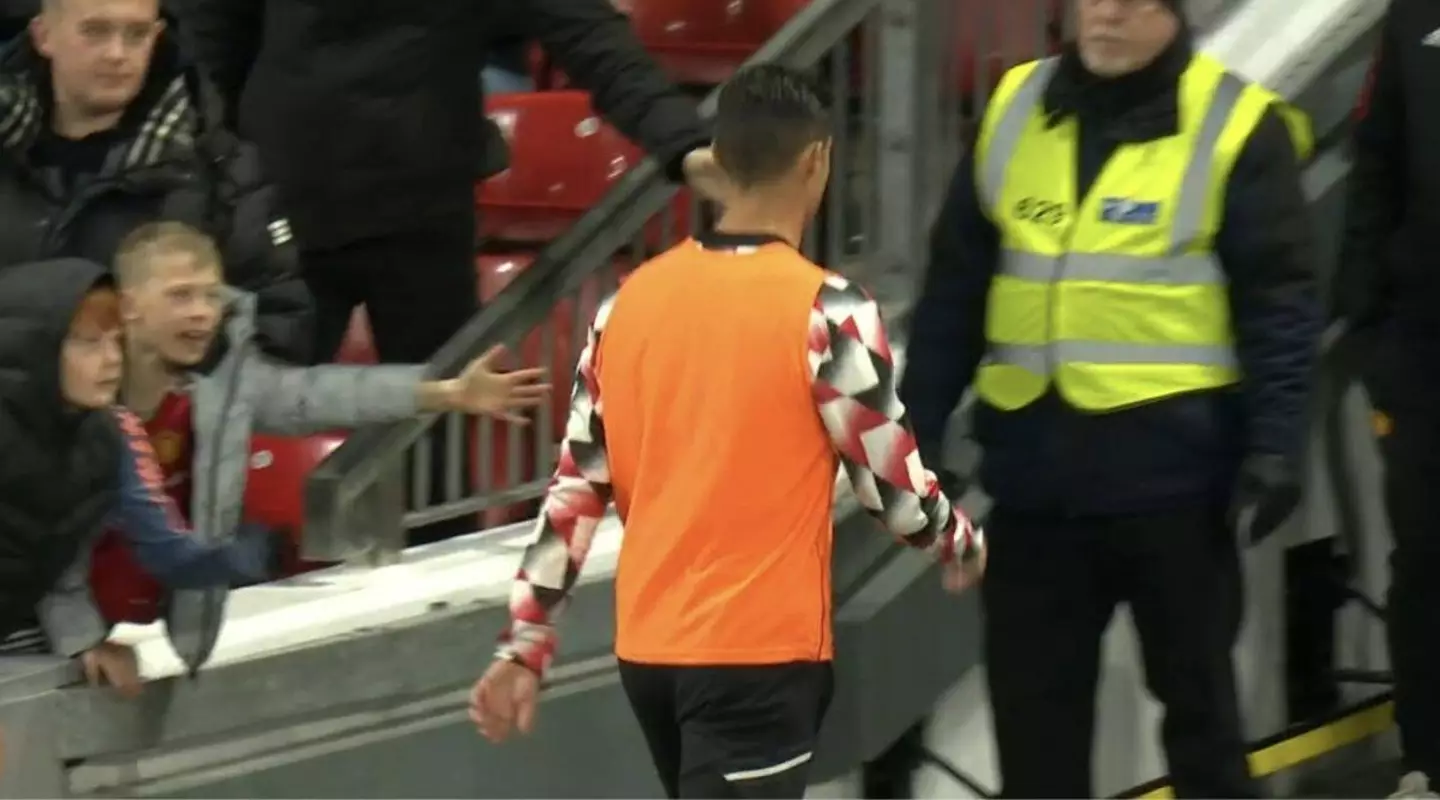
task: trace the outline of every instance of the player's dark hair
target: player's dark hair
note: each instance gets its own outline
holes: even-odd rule
[[[777,180],[792,168],[806,148],[831,137],[829,104],[816,82],[803,72],[772,64],[763,64],[740,69],[720,90],[714,125],[714,148],[717,159],[731,180],[742,189]]]

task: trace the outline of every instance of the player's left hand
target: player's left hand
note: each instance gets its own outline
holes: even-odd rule
[[[499,365],[505,354],[505,348],[497,345],[469,364],[451,384],[447,397],[448,410],[474,414],[484,414],[517,424],[524,424],[529,420],[518,411],[539,406],[549,394],[551,385],[544,382],[545,370],[540,368],[523,369],[506,372],[500,371]]]
[[[731,191],[731,183],[716,159],[711,147],[700,147],[686,154],[682,162],[686,182],[692,189],[706,199],[723,206],[728,199]]]
[[[528,734],[533,730],[539,693],[539,676],[527,667],[508,659],[496,659],[476,683],[470,695],[469,717],[484,737],[494,743],[501,743],[517,728],[522,735]]]

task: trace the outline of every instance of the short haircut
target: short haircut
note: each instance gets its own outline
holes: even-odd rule
[[[121,328],[120,304],[117,293],[110,282],[106,281],[98,284],[87,292],[79,303],[71,320],[68,334],[87,337],[100,335]]]
[[[187,255],[193,258],[197,267],[221,268],[222,262],[218,246],[210,236],[185,223],[170,221],[145,223],[132,231],[120,242],[115,255],[114,272],[121,288],[130,288],[146,280],[151,266],[157,258],[176,254]]]
[[[763,64],[740,69],[720,90],[714,126],[714,148],[717,159],[728,177],[742,189],[775,181],[787,173],[808,147],[831,138],[829,105],[816,81],[803,72],[773,64]]]

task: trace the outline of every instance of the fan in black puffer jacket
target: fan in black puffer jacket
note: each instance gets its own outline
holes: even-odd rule
[[[0,271],[0,608],[0,641],[16,630],[36,626],[36,607],[98,531],[117,501],[122,441],[109,409],[80,410],[61,401],[60,351],[78,304],[105,275],[99,266],[76,259]]]
[[[21,36],[0,54],[0,268],[58,257],[76,257],[110,265],[117,243],[139,224],[161,220],[181,221],[210,233],[222,246],[227,282],[258,297],[260,345],[271,355],[284,360],[308,362],[313,341],[313,302],[301,277],[288,221],[279,215],[275,189],[263,182],[257,152],[223,127],[223,105],[218,94],[183,60],[177,43],[163,31],[156,42],[144,82],[115,127],[72,141],[50,130],[53,96],[49,62],[36,51],[30,36]]]

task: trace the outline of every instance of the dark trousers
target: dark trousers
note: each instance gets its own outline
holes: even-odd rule
[[[991,550],[982,592],[988,681],[1004,798],[1092,798],[1092,749],[1102,636],[1120,602],[1128,604],[1137,627],[1148,689],[1165,708],[1161,733],[1175,794],[1180,797],[1241,798],[1258,796],[1248,772],[1230,653],[1237,639],[1243,607],[1239,555],[1219,513],[1199,509],[1148,515],[1066,519],[1012,513],[1001,507],[986,526]]]
[[[748,666],[667,666],[621,662],[619,668],[622,684],[647,743],[666,795],[671,798],[803,798],[816,741],[833,689],[831,666],[827,661]]]
[[[911,798],[915,796],[914,778],[916,773],[926,760],[926,755],[924,739],[929,720],[923,719],[902,733],[900,737],[876,758],[863,764],[861,771],[862,790],[861,796],[867,800],[896,800],[900,798]]]
[[[419,230],[364,239],[337,248],[302,252],[303,273],[316,301],[317,358],[326,362],[335,356],[357,304],[366,306],[378,358],[384,363],[424,363],[478,311],[474,218],[469,213]],[[476,530],[474,516],[434,523],[411,531],[411,543],[425,543]],[[446,471],[444,427],[436,426],[432,439],[431,503],[443,502]],[[462,486],[470,487],[472,468],[468,444],[461,456]]]
[[[1440,684],[1435,671],[1437,648],[1440,643],[1440,490],[1440,408],[1393,412],[1391,430],[1379,440],[1384,464],[1384,494],[1394,542],[1391,558],[1392,580],[1387,604],[1390,657],[1395,681],[1396,718],[1401,735],[1406,770],[1424,771],[1433,780],[1440,778]]]

